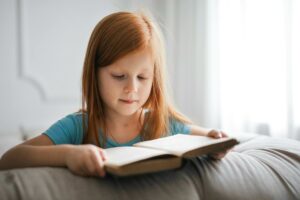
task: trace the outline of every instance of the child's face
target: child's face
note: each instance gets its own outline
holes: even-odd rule
[[[112,64],[105,67],[99,68],[97,76],[98,76],[98,82],[99,86],[100,94],[105,106],[105,112],[108,114],[116,114],[126,116],[132,115],[142,107],[147,100],[150,94],[151,89],[153,80],[154,66],[154,62],[149,49],[144,49],[127,55],[118,60]]]

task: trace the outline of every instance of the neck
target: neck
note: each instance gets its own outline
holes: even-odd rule
[[[123,128],[128,126],[132,124],[137,124],[139,122],[139,118],[142,111],[143,110],[140,110],[129,116],[123,116],[117,115],[113,113],[108,114],[107,112],[106,115],[106,120],[105,120],[107,125],[115,127],[119,127]]]
[[[108,114],[107,112],[106,117],[106,121],[105,121],[107,126],[108,136],[111,136],[114,140],[125,141],[129,138],[130,139],[135,137],[139,133],[141,129],[141,125],[143,121],[144,116],[142,115],[141,114],[142,109],[129,116],[123,116],[112,113]],[[141,121],[139,121],[139,120],[140,114],[141,116]]]

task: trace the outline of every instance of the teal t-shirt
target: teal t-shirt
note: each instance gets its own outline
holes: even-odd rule
[[[82,124],[82,119],[83,113],[74,113],[66,116],[55,123],[48,129],[43,133],[51,139],[54,144],[82,144],[84,136]],[[174,135],[179,133],[184,134],[190,134],[190,128],[189,126],[178,121],[170,118],[170,131],[169,135]],[[122,146],[131,146],[136,143],[141,141],[141,137],[138,135],[137,137],[128,142],[124,143],[118,143],[108,138],[106,144],[105,148],[108,148]],[[101,139],[102,135],[99,130],[99,139]]]

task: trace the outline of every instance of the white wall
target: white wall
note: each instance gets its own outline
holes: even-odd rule
[[[79,0],[74,1],[68,0],[57,1],[47,0],[1,0],[0,5],[0,25],[1,29],[0,36],[0,81],[1,98],[0,109],[2,114],[0,116],[0,135],[11,135],[38,134],[57,120],[67,114],[78,110],[80,105],[80,79],[83,61],[89,36],[95,24],[104,16],[117,9],[114,5],[108,1],[91,0],[87,3]]]
[[[104,16],[116,10],[136,10],[142,8],[150,10],[162,26],[166,37],[169,75],[176,103],[180,110],[199,123],[205,123],[204,113],[205,107],[203,98],[205,91],[203,66],[205,62],[204,56],[205,22],[205,1],[188,0],[183,2],[170,0],[162,1],[156,0],[132,1],[82,0],[0,0],[0,97],[1,101],[0,106],[1,113],[0,118],[0,139],[12,134],[20,138],[28,135],[39,134],[46,129],[53,123],[67,114],[78,110],[80,106],[80,79],[83,61],[89,36],[96,23]],[[194,73],[199,73],[199,80],[190,80]],[[199,16],[196,20],[190,21],[195,15]]]

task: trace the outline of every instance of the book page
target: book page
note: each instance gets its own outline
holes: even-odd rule
[[[107,155],[107,160],[103,163],[107,166],[120,166],[124,165],[138,161],[158,156],[163,155],[167,155],[170,153],[161,150],[149,149],[150,148],[132,147],[113,147],[115,148],[110,148],[103,150],[105,151]]]
[[[175,155],[180,156],[189,151],[192,150],[205,146],[211,145],[212,144],[221,143],[228,140],[233,139],[231,138],[224,138],[216,139],[205,136],[189,135],[182,134],[178,134],[176,135],[170,136],[153,140],[152,140],[141,142],[134,144],[134,146],[151,148],[154,149],[158,149],[167,151]]]

